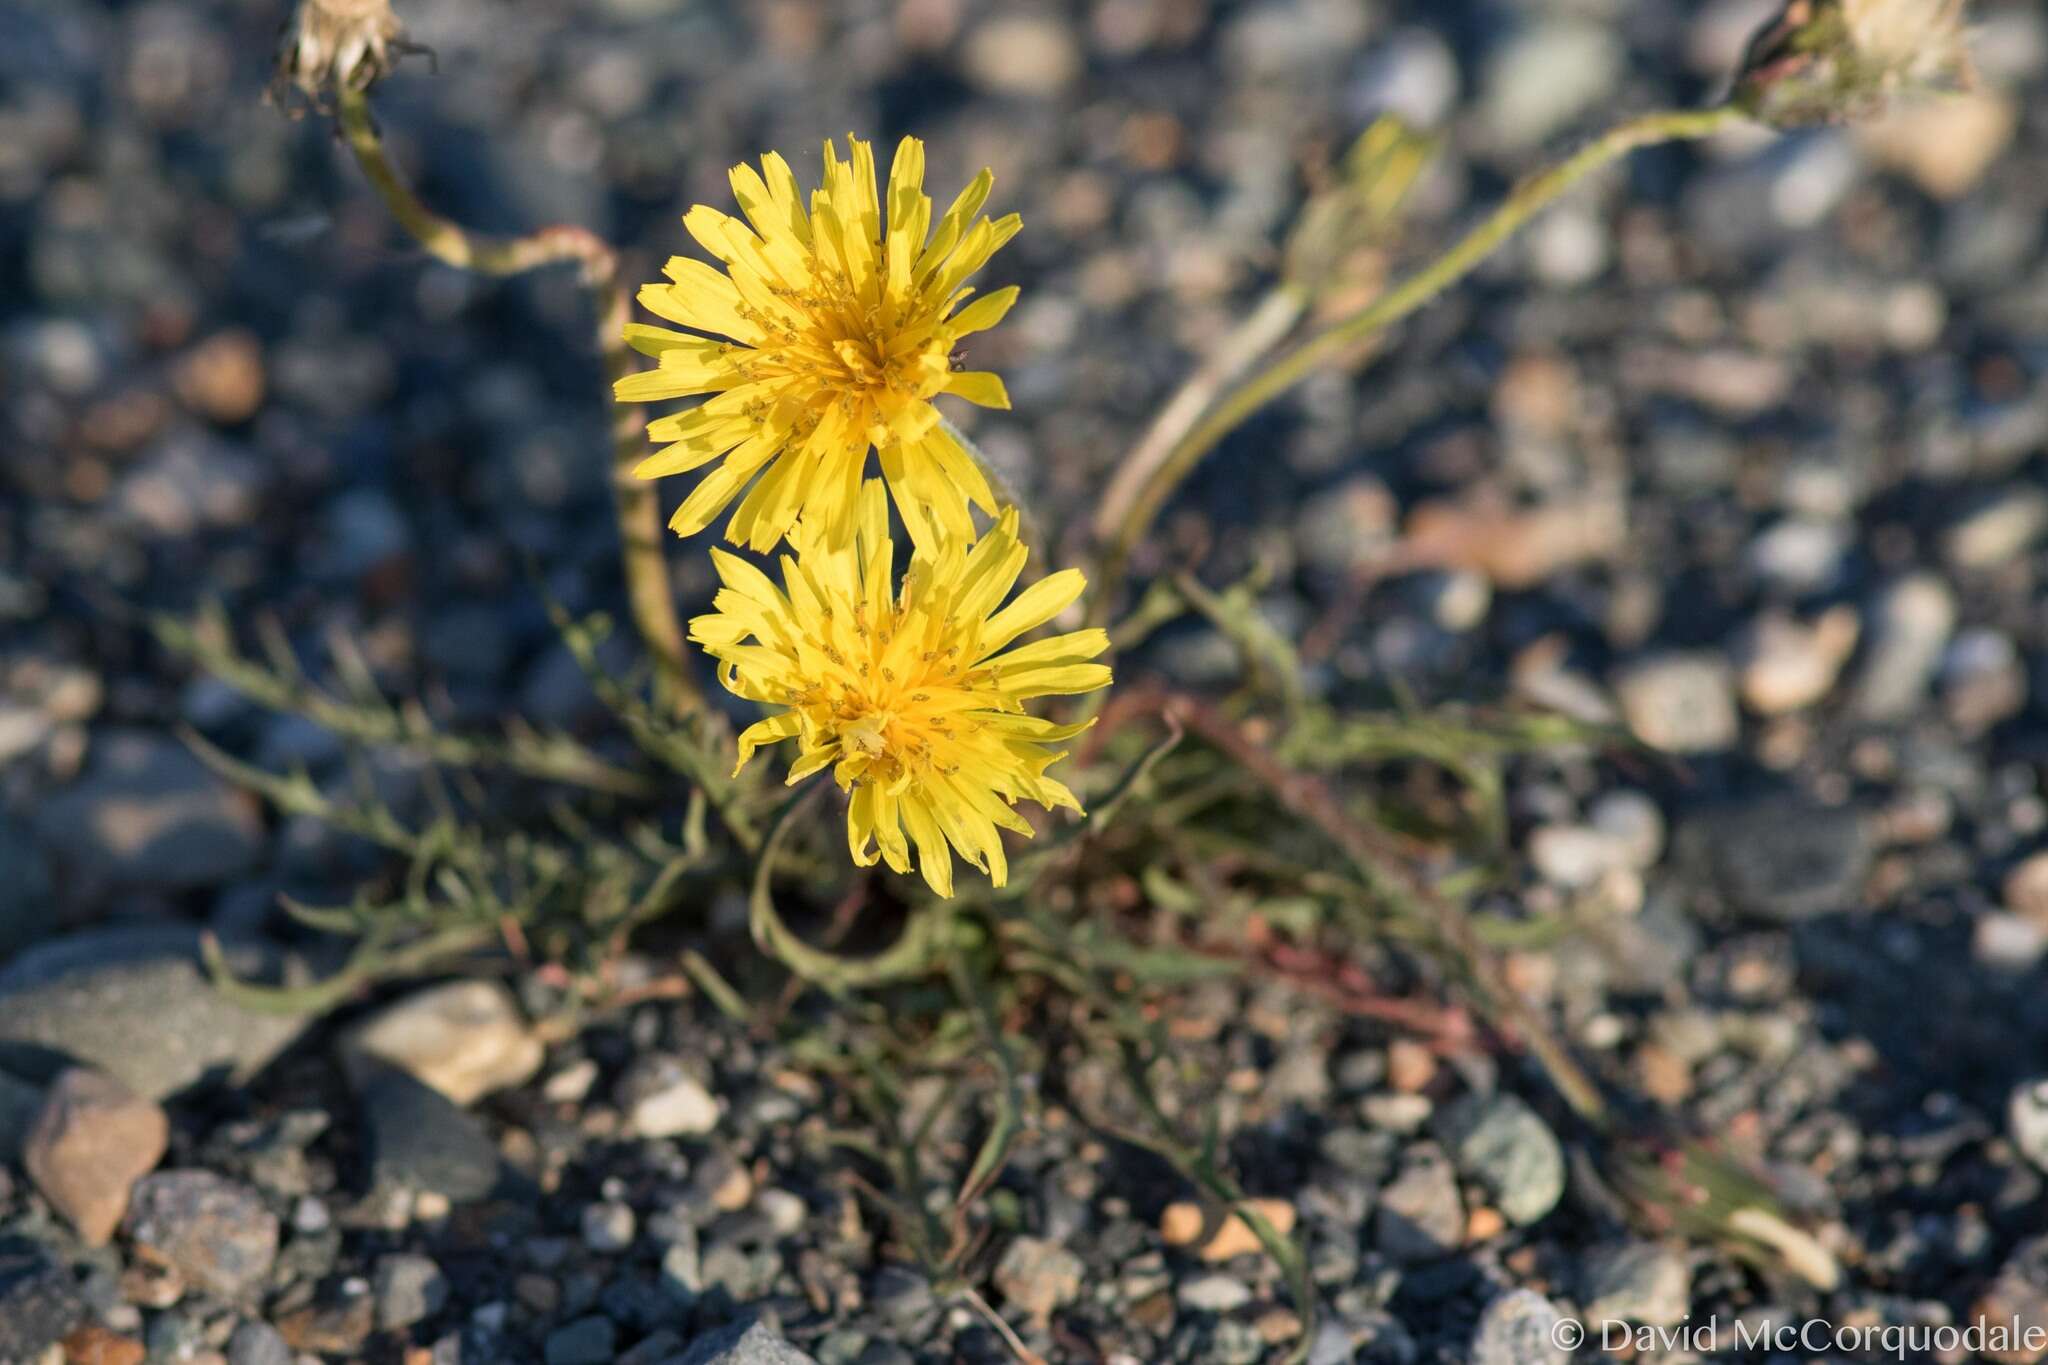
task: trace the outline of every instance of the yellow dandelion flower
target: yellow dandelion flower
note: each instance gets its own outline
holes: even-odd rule
[[[783,587],[731,552],[711,551],[722,582],[713,613],[691,621],[691,637],[718,661],[722,684],[742,698],[788,708],[746,729],[738,739],[740,768],[762,746],[793,738],[800,744],[791,784],[830,765],[840,788],[850,791],[847,840],[855,863],[910,871],[912,843],[925,881],[940,895],[952,895],[951,848],[1002,886],[1008,871],[998,827],[1030,836],[1031,826],[1012,808],[1021,797],[1047,808],[1081,809],[1070,789],[1044,772],[1064,754],[1049,747],[1080,733],[1087,724],[1060,725],[1024,712],[1028,698],[1093,691],[1110,683],[1110,668],[1093,660],[1109,645],[1105,631],[1084,629],[1012,648],[1018,637],[1050,620],[1078,597],[1086,582],[1077,569],[1051,574],[1002,605],[1027,559],[1012,508],[979,540],[955,538],[910,515],[914,551],[900,587],[894,586],[893,548],[882,485],[870,480],[860,495],[854,538],[834,546],[809,516],[799,522],[782,562]]]
[[[664,447],[638,466],[637,476],[651,479],[724,461],[697,484],[670,524],[685,537],[704,529],[754,480],[726,528],[727,539],[767,552],[805,515],[836,545],[850,538],[870,447],[899,505],[918,505],[954,536],[971,536],[970,502],[993,515],[995,500],[984,473],[942,425],[932,399],[942,392],[988,407],[1008,408],[1007,390],[994,373],[956,370],[954,352],[959,339],[997,324],[1017,298],[1014,286],[961,306],[974,291],[964,284],[1021,226],[1018,217],[977,218],[994,182],[984,169],[933,226],[933,202],[922,190],[925,148],[913,137],[898,144],[883,199],[878,199],[872,147],[850,136],[850,161],[824,144],[824,178],[806,213],[795,175],[776,153],[729,173],[743,221],[700,204],[683,218],[688,233],[726,269],[677,256],[665,268],[669,283],[644,285],[638,297],[644,308],[688,331],[636,324],[626,330],[631,345],[659,360],[659,368],[618,381],[615,392],[621,402],[712,395],[698,407],[650,422],[648,436]]]

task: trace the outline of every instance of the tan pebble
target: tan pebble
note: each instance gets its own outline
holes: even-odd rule
[[[1665,1105],[1677,1106],[1690,1096],[1692,1089],[1691,1068],[1681,1056],[1656,1043],[1644,1043],[1637,1051],[1634,1059],[1638,1082],[1650,1097]]]
[[[1910,105],[1857,129],[1861,142],[1879,161],[1913,179],[1927,193],[1941,199],[1955,199],[1975,185],[2009,143],[2019,124],[2019,109],[2007,95],[1981,90],[1937,100],[1901,102]]]
[[[1261,1339],[1269,1345],[1277,1345],[1298,1338],[1303,1330],[1303,1322],[1299,1315],[1287,1308],[1276,1308],[1260,1315],[1253,1325]]]
[[[722,1210],[732,1212],[745,1208],[752,1201],[755,1182],[745,1167],[735,1164],[731,1171],[715,1188],[712,1195],[714,1204]]]
[[[266,386],[261,345],[253,333],[240,328],[219,333],[197,346],[176,364],[172,383],[182,401],[199,414],[221,425],[236,425],[252,417],[262,405]]]
[[[1405,1093],[1418,1093],[1428,1087],[1435,1077],[1438,1069],[1437,1059],[1424,1045],[1403,1037],[1390,1043],[1387,1050],[1387,1081],[1394,1090]]]
[[[88,1068],[73,1067],[58,1075],[23,1143],[22,1162],[33,1183],[91,1247],[106,1244],[127,1210],[133,1184],[156,1167],[166,1149],[170,1127],[164,1110],[112,1078]]]
[[[1465,1240],[1468,1245],[1480,1244],[1500,1235],[1507,1228],[1504,1214],[1490,1206],[1482,1205],[1471,1210],[1466,1219]]]
[[[2031,855],[2015,866],[2004,880],[2002,900],[2006,909],[2037,924],[2048,925],[2048,849]]]
[[[62,1343],[66,1365],[139,1365],[146,1357],[146,1350],[142,1343],[99,1326],[93,1325],[79,1328],[65,1337]]]
[[[159,1262],[143,1260],[123,1271],[119,1283],[121,1297],[126,1302],[141,1307],[156,1309],[166,1309],[177,1304],[187,1290],[184,1278],[173,1268]]]
[[[1243,1218],[1231,1213],[1199,1248],[1198,1254],[1205,1262],[1219,1262],[1262,1250],[1262,1246],[1255,1232]],[[1208,1223],[1201,1205],[1191,1201],[1176,1201],[1163,1212],[1160,1223],[1161,1237],[1169,1246],[1188,1247],[1200,1239]],[[1285,1200],[1260,1198],[1249,1200],[1249,1205],[1266,1219],[1281,1236],[1289,1235],[1295,1225],[1297,1216],[1293,1206]]]

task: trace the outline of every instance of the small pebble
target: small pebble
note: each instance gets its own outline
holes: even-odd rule
[[[1220,1262],[1262,1250],[1262,1245],[1250,1225],[1239,1215],[1233,1213],[1218,1222],[1213,1233],[1200,1242],[1197,1253],[1203,1261]],[[1189,1201],[1178,1201],[1165,1208],[1160,1221],[1161,1237],[1169,1247],[1192,1247],[1210,1224],[1202,1205]],[[1285,1237],[1292,1232],[1297,1218],[1295,1207],[1288,1201],[1276,1199],[1251,1199],[1249,1204],[1268,1221],[1280,1236]]]
[[[615,1254],[629,1249],[633,1244],[636,1233],[636,1220],[632,1208],[623,1203],[606,1201],[585,1206],[580,1217],[584,1244],[598,1254]]]
[[[129,1091],[123,1084],[94,1070],[73,1067],[61,1073],[45,1095],[42,1109],[23,1141],[22,1162],[31,1180],[88,1246],[105,1245],[126,1213],[133,1184],[155,1167],[168,1148],[169,1118],[160,1106]]]

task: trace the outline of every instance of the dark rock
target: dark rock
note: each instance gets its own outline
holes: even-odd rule
[[[86,1318],[89,1306],[77,1283],[38,1246],[21,1237],[0,1238],[0,1361],[34,1362]]]
[[[608,1365],[615,1357],[615,1327],[609,1320],[601,1316],[588,1316],[569,1323],[549,1334],[543,1348],[546,1365]]]
[[[0,1066],[30,1080],[47,1081],[68,1065],[93,1065],[147,1098],[161,1099],[207,1081],[245,1081],[291,1043],[306,1026],[302,1018],[249,1012],[229,1002],[208,980],[198,956],[198,932],[174,926],[122,925],[80,932],[30,949],[0,970]],[[278,981],[292,965],[275,948],[255,943],[229,946],[229,965],[249,979]]]
[[[44,1090],[0,1070],[0,1166],[11,1164],[20,1157],[27,1136],[42,1108]]]
[[[1852,808],[1823,807],[1802,796],[1787,794],[1707,812],[1690,828],[1690,842],[1733,911],[1758,918],[1785,921],[1856,909],[1872,853],[1871,837],[1861,814]]]
[[[1573,1354],[1558,1344],[1557,1328],[1565,1321],[1555,1306],[1542,1295],[1527,1289],[1516,1289],[1498,1296],[1487,1304],[1475,1329],[1469,1359],[1472,1365],[1566,1365]]]
[[[1624,1321],[1653,1326],[1670,1326],[1684,1320],[1690,1309],[1692,1271],[1685,1254],[1666,1245],[1644,1242],[1623,1242],[1595,1248],[1585,1259],[1581,1276],[1582,1315],[1587,1322]]]
[[[486,1198],[500,1182],[498,1150],[480,1123],[437,1091],[404,1073],[389,1069],[371,1078],[361,1091],[373,1188],[436,1192],[457,1203]]]
[[[0,868],[6,871],[0,878],[0,961],[49,931],[55,917],[56,901],[52,872],[48,858],[28,827],[21,821],[0,814]]]

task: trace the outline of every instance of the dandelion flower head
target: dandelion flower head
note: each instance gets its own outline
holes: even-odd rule
[[[978,218],[994,180],[985,169],[933,223],[933,202],[923,191],[924,147],[913,137],[899,143],[881,198],[871,144],[849,137],[849,160],[825,144],[822,185],[805,201],[789,165],[774,152],[729,174],[742,219],[699,204],[683,218],[687,231],[724,269],[681,256],[667,262],[667,283],[643,286],[640,304],[681,329],[633,324],[627,339],[660,366],[617,383],[620,401],[654,401],[709,394],[700,406],[650,422],[648,436],[664,447],[637,467],[639,477],[654,478],[718,464],[697,483],[670,524],[680,535],[694,535],[740,498],[726,529],[727,539],[766,552],[787,535],[801,515],[836,545],[852,535],[870,448],[898,504],[919,506],[955,536],[971,535],[970,503],[993,515],[997,507],[987,478],[941,422],[932,400],[943,392],[980,405],[1007,409],[1008,393],[995,374],[955,368],[959,340],[998,323],[1017,298],[1014,286],[971,301],[967,281],[1019,228],[1018,217]]]
[[[882,486],[870,480],[861,491],[853,540],[833,545],[807,514],[782,559],[782,586],[736,555],[713,549],[722,584],[713,613],[691,621],[691,637],[718,661],[722,684],[743,698],[786,708],[743,731],[738,742],[741,768],[759,747],[790,738],[799,741],[790,783],[830,766],[837,784],[849,793],[848,840],[855,863],[910,871],[913,851],[925,881],[940,895],[952,895],[952,851],[979,868],[999,887],[1008,876],[1000,829],[1031,835],[1032,827],[1013,808],[1020,799],[1079,811],[1075,795],[1045,771],[1065,753],[1052,747],[1078,734],[1087,724],[1060,725],[1025,712],[1032,697],[1090,692],[1111,682],[1110,668],[1094,661],[1109,645],[1103,630],[1076,631],[1013,647],[1014,642],[1072,604],[1086,584],[1078,569],[1048,575],[1003,605],[1027,558],[1012,508],[979,539],[958,539],[909,514],[914,552],[898,586]]]

